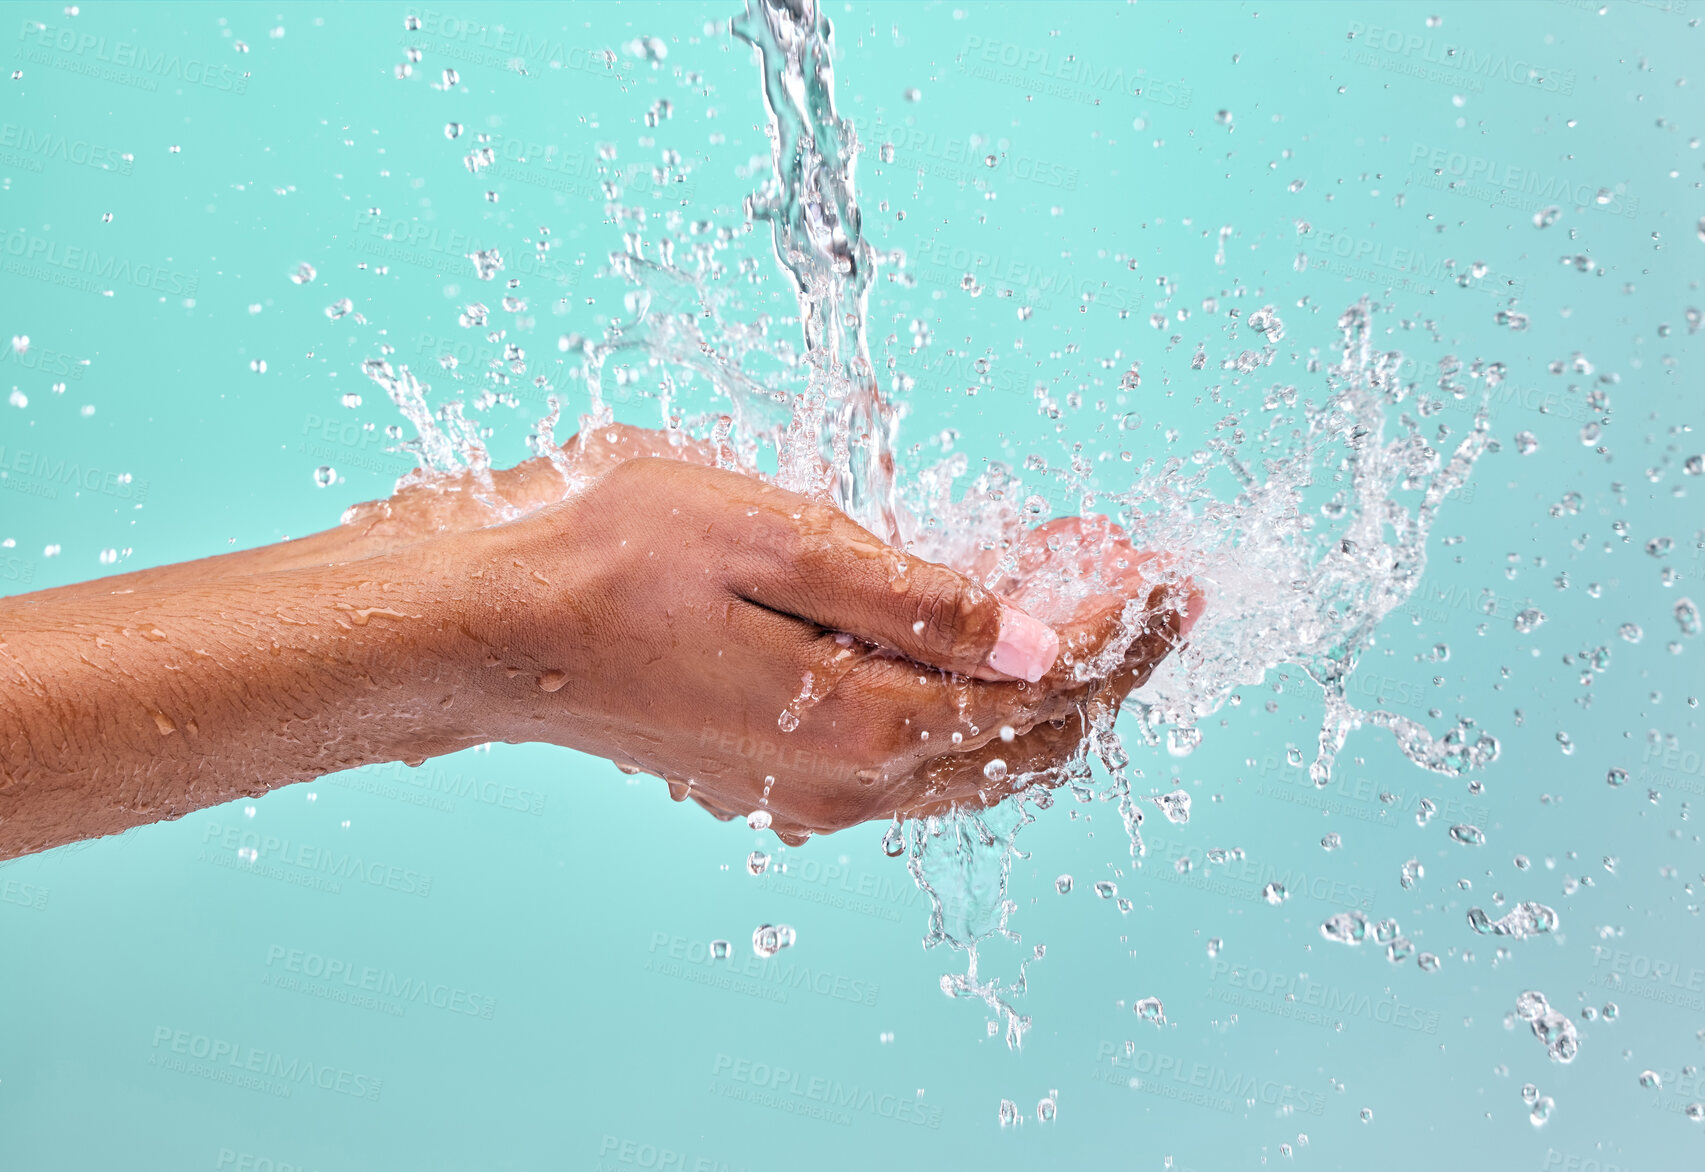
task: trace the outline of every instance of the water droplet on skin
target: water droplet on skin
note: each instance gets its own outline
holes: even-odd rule
[[[772,816],[769,810],[759,809],[750,813],[747,817],[748,826],[754,830],[763,830],[769,828],[772,822]]]
[[[984,776],[991,781],[998,782],[1005,780],[1008,773],[1007,763],[1002,758],[993,758],[985,764],[983,771]]]
[[[536,680],[540,689],[548,693],[553,693],[561,689],[566,683],[569,677],[568,672],[558,669],[552,669],[540,674]]]

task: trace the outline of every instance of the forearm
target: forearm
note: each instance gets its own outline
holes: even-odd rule
[[[356,505],[349,520],[328,530],[263,546],[118,574],[15,597],[17,601],[37,601],[52,595],[57,599],[105,597],[155,589],[178,589],[280,571],[342,564],[396,551],[445,532],[473,530],[498,520],[497,511],[454,481],[428,490],[408,490],[399,497]]]
[[[500,736],[467,700],[466,665],[481,661],[461,622],[470,593],[464,574],[436,564],[435,557],[402,553],[329,568],[276,570],[235,580],[147,587],[122,595],[43,594],[0,602],[0,859],[129,828],[345,768],[398,758],[416,761]]]

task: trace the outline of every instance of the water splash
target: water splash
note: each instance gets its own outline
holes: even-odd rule
[[[1499,743],[1466,717],[1439,732],[1398,713],[1352,704],[1347,686],[1385,619],[1411,596],[1426,569],[1428,541],[1442,503],[1463,486],[1488,441],[1488,412],[1483,405],[1453,427],[1442,414],[1450,399],[1468,400],[1459,362],[1446,356],[1437,393],[1404,380],[1405,354],[1376,345],[1381,311],[1366,299],[1344,310],[1326,356],[1281,354],[1279,342],[1300,335],[1268,304],[1245,315],[1250,338],[1220,358],[1236,396],[1199,446],[1146,457],[1116,484],[1082,456],[1057,469],[1033,452],[1021,470],[991,459],[974,475],[964,453],[902,473],[895,460],[899,411],[879,392],[867,339],[870,289],[881,262],[909,280],[901,255],[882,256],[864,239],[855,178],[860,146],[853,124],[835,111],[832,26],[811,0],[749,0],[730,31],[756,51],[768,116],[772,172],[744,203],[745,224],[733,227],[625,205],[614,167],[605,182],[608,211],[625,232],[605,271],[626,284],[625,315],[597,336],[565,335],[558,347],[580,362],[566,374],[586,387],[581,433],[614,422],[607,389],[649,382],[670,435],[708,434],[723,466],[754,473],[773,454],[779,484],[834,503],[877,534],[1002,588],[1020,584],[1016,547],[1051,495],[1112,516],[1138,547],[1173,552],[1161,580],[1192,579],[1207,590],[1210,605],[1190,638],[1127,703],[1123,723],[1104,696],[1087,705],[1087,733],[1073,756],[1044,774],[1005,777],[1015,796],[995,807],[890,826],[883,850],[901,856],[932,906],[926,944],[966,953],[966,972],[943,977],[944,992],[981,999],[1005,1021],[1008,1044],[1019,1045],[1029,1019],[1016,1008],[1029,959],[1010,982],[980,972],[980,945],[995,939],[1017,943],[1008,888],[1016,834],[1052,803],[1054,786],[1116,806],[1140,866],[1145,803],[1180,823],[1190,814],[1183,791],[1144,792],[1125,737],[1183,758],[1200,744],[1206,719],[1278,668],[1297,667],[1319,687],[1325,708],[1308,774],[1324,787],[1351,732],[1363,724],[1387,730],[1408,759],[1426,771],[1457,777],[1497,759]],[[454,401],[430,409],[424,383],[376,358],[364,370],[390,397],[418,436],[402,444],[421,464],[404,484],[466,474],[502,518],[479,429]],[[747,257],[731,267],[729,252],[760,222],[798,301],[800,336],[791,340],[768,315],[743,310],[739,276],[756,277]],[[1141,606],[1127,606],[1123,633],[1077,670],[1088,679],[1108,675],[1141,629]],[[554,436],[562,401],[554,394],[528,442],[572,478]],[[1034,588],[1058,604],[1095,592],[1098,581],[1058,576]],[[1500,364],[1472,364],[1467,373],[1490,392],[1504,376]],[[494,278],[503,261],[496,248],[473,255],[478,277]],[[1140,386],[1139,363],[1125,360],[1127,391]],[[1285,899],[1282,885],[1268,884],[1269,903]],[[1190,364],[1201,371],[1210,359],[1201,348]],[[1058,413],[1043,389],[1038,406]]]

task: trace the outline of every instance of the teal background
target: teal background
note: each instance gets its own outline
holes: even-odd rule
[[[1699,933],[1700,651],[1670,614],[1680,596],[1705,601],[1699,483],[1681,470],[1698,439],[1702,233],[1698,3],[836,4],[840,106],[895,163],[866,155],[859,173],[870,236],[907,253],[917,284],[879,283],[872,345],[916,377],[906,442],[952,427],[973,459],[1085,442],[1091,452],[1184,453],[1276,382],[1318,388],[1308,352],[1332,356],[1338,312],[1369,293],[1424,390],[1445,353],[1508,367],[1489,404],[1499,446],[1441,512],[1425,582],[1364,661],[1352,692],[1439,728],[1470,715],[1504,744],[1480,792],[1411,767],[1378,729],[1353,733],[1332,787],[1316,793],[1284,751],[1311,743],[1321,703],[1293,671],[1217,715],[1191,757],[1136,751],[1151,783],[1181,777],[1197,800],[1187,826],[1150,818],[1149,857],[1134,870],[1114,811],[1062,800],[1019,837],[1012,946],[986,959],[1009,976],[1034,944],[1024,1051],[1010,1052],[978,1004],[945,1000],[937,979],[963,958],[919,949],[928,906],[868,825],[795,849],[668,802],[661,788],[562,749],[496,746],[408,769],[369,768],[0,868],[0,1168],[269,1170],[985,1167],[1671,1169],[1699,1165],[1705,1132],[1682,1108],[1704,1098],[1705,948]],[[359,366],[389,345],[443,396],[479,394],[494,345],[455,318],[476,297],[531,365],[480,418],[502,463],[519,457],[565,331],[597,332],[622,290],[595,272],[621,239],[600,195],[597,143],[615,142],[630,202],[739,224],[739,201],[769,164],[754,64],[725,31],[730,4],[191,5],[10,3],[0,86],[0,337],[0,394],[0,501],[0,587],[11,593],[137,568],[323,529],[410,467],[382,434],[397,418]],[[1237,291],[1286,319],[1282,362],[1241,380],[1218,368]],[[1398,919],[1438,972],[1323,941],[1318,923],[1347,906]],[[258,1088],[201,1078],[177,1046],[311,1064],[331,1088],[271,1078]],[[1499,893],[1556,907],[1560,931],[1500,946],[1465,922]],[[1577,1018],[1581,1056],[1561,1067],[1510,1013],[1526,988]],[[428,989],[428,1001],[334,999],[345,983],[291,973],[316,958]],[[323,850],[395,867],[393,885],[304,886]],[[462,254],[497,245],[529,308],[506,314]],[[1133,435],[1096,410],[1134,357],[1144,362]],[[758,922],[792,923],[799,943],[763,966],[745,945]],[[1086,400],[1056,434],[1029,392],[1036,379]],[[1557,1107],[1535,1128],[1519,1090],[1531,1080]],[[500,162],[476,176],[461,159],[490,133]],[[679,186],[651,175],[666,147],[692,169]],[[1130,1004],[1162,996],[1168,1024],[1139,1023]],[[657,67],[623,47],[643,35],[668,47]],[[634,392],[617,414],[653,424],[656,404]],[[1583,686],[1581,654],[1602,646],[1610,664]],[[910,320],[928,320],[934,345],[908,354]],[[1549,617],[1531,636],[1510,623],[1530,603]],[[1483,847],[1452,843],[1453,822],[1482,826]],[[762,879],[743,869],[754,845],[777,857]],[[1258,899],[1274,877],[1294,892],[1279,908]],[[1427,868],[1414,891],[1397,882],[1406,858]],[[733,940],[734,961],[709,962],[705,943]],[[1036,1101],[1057,1091],[1058,1120],[1037,1122]],[[772,277],[749,300],[791,304]],[[1130,913],[1090,889],[1114,877]],[[675,112],[654,130],[643,115],[663,97]],[[771,273],[764,233],[741,245]],[[1003,1097],[1028,1121],[999,1127]]]

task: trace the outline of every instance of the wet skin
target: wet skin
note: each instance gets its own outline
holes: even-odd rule
[[[764,808],[787,841],[869,820],[999,800],[1024,772],[1049,777],[1076,754],[1089,716],[1122,700],[1180,640],[1202,604],[1189,584],[1160,585],[1167,560],[1134,550],[1103,520],[1051,522],[1020,539],[1016,572],[990,592],[969,578],[888,547],[833,508],[717,466],[709,446],[616,426],[570,440],[560,461],[531,460],[489,478],[413,487],[352,510],[341,527],[296,541],[0,600],[0,859],[114,832],[358,765],[401,759],[413,763],[492,740],[564,744],[665,779],[671,792],[726,818]],[[1096,579],[1102,594],[1062,593],[1060,576]],[[1129,598],[1145,604],[1132,627],[1121,621]]]

